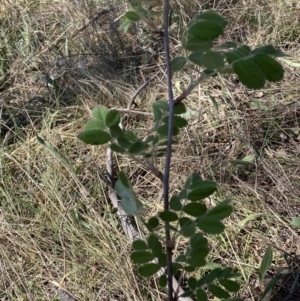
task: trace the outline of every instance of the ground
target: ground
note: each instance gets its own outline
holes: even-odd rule
[[[129,257],[131,245],[125,236],[107,195],[107,190],[98,173],[95,164],[104,172],[106,157],[105,147],[89,147],[78,141],[77,135],[91,115],[91,109],[98,105],[121,110],[125,108],[138,87],[154,75],[152,82],[137,96],[138,111],[150,113],[153,101],[167,98],[166,78],[164,68],[163,46],[159,37],[140,25],[134,26],[125,34],[117,29],[128,4],[124,1],[68,1],[5,0],[0,3],[1,18],[0,75],[0,144],[0,241],[0,294],[1,300],[62,300],[57,293],[57,282],[79,300],[166,300],[166,292],[158,290],[155,281],[146,281],[138,277]],[[204,178],[217,180],[218,192],[209,199],[207,204],[212,207],[220,200],[231,199],[235,212],[226,222],[226,230],[223,235],[208,237],[211,251],[208,260],[210,264],[237,267],[242,275],[240,296],[247,300],[258,300],[266,284],[258,281],[258,271],[263,255],[270,244],[273,249],[273,262],[269,277],[286,267],[289,273],[266,300],[299,300],[299,287],[295,286],[299,261],[299,229],[290,222],[300,214],[299,160],[300,156],[300,104],[299,100],[300,74],[299,47],[300,25],[300,6],[297,0],[203,1],[172,1],[171,48],[172,56],[178,55],[182,31],[194,13],[207,9],[216,9],[228,22],[228,28],[221,40],[233,40],[255,47],[271,43],[289,56],[278,59],[285,69],[284,79],[279,83],[270,84],[264,89],[255,91],[244,88],[235,77],[219,77],[208,80],[197,89],[184,101],[189,110],[188,125],[181,133],[173,155],[171,170],[171,192],[176,192],[191,172],[198,172]],[[114,157],[116,170],[123,169],[132,181],[135,190],[145,206],[145,217],[162,210],[162,186],[158,179],[141,165],[121,155]],[[152,125],[152,117],[146,114],[129,113],[124,125],[145,138]],[[188,71],[174,74],[174,94],[179,95],[191,79]],[[38,142],[36,134],[49,144],[48,149]],[[175,248],[177,253],[186,244],[182,239]],[[158,2],[157,11],[162,8]]]

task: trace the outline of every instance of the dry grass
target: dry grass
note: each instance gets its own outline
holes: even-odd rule
[[[158,290],[154,282],[140,279],[129,260],[130,244],[123,235],[118,221],[106,196],[106,189],[88,158],[92,158],[101,169],[105,168],[105,149],[84,146],[75,138],[90,113],[90,108],[98,104],[113,107],[124,108],[138,86],[160,68],[161,72],[150,86],[138,97],[139,109],[150,112],[152,101],[167,98],[160,41],[139,27],[124,35],[118,31],[118,21],[125,9],[125,3],[117,1],[43,1],[4,1],[0,3],[1,18],[0,79],[1,106],[0,199],[0,255],[0,297],[4,300],[59,300],[52,281],[56,281],[68,289],[79,300],[166,300],[166,295]],[[232,198],[235,210],[234,215],[227,222],[227,230],[223,235],[209,238],[212,253],[208,257],[211,263],[236,267],[241,270],[242,296],[247,300],[257,300],[262,288],[258,281],[258,268],[267,245],[271,243],[274,248],[274,267],[286,266],[282,252],[299,254],[299,230],[290,225],[290,219],[299,216],[299,168],[300,144],[299,63],[300,9],[298,1],[265,0],[239,1],[187,1],[174,1],[174,12],[172,30],[172,49],[174,56],[180,42],[180,32],[194,12],[204,8],[216,8],[229,20],[229,28],[224,39],[233,39],[255,46],[272,43],[290,55],[284,63],[287,74],[281,84],[271,85],[260,92],[249,91],[232,78],[212,79],[193,92],[185,102],[192,114],[187,128],[182,132],[173,159],[171,185],[172,192],[178,190],[189,174],[194,171],[219,183],[219,192],[209,200],[212,205],[226,198]],[[115,166],[126,171],[145,206],[147,215],[151,215],[162,209],[162,195],[161,184],[141,166],[119,155]],[[151,127],[151,117],[130,115],[125,124],[143,137]],[[57,148],[74,168],[74,173],[36,141],[36,133]],[[189,74],[182,73],[174,77],[176,95],[188,84]],[[82,30],[77,31],[99,11],[109,7],[116,8],[95,20]],[[245,157],[253,160],[248,164],[236,164]],[[177,251],[184,247],[186,241],[179,241]],[[217,101],[218,108],[212,103],[209,94]],[[56,47],[48,48],[55,41]]]

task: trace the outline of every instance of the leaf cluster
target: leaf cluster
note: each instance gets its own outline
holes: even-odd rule
[[[273,57],[285,56],[282,52],[270,45],[257,48],[253,50],[248,46],[239,44],[231,41],[222,44],[218,46],[215,45],[214,40],[224,33],[227,23],[224,18],[212,11],[208,11],[196,15],[191,21],[183,38],[182,46],[187,52],[187,56],[180,56],[173,59],[171,65],[174,72],[182,70],[188,64],[193,64],[201,68],[203,74],[211,76],[215,76],[220,73],[225,74],[235,73],[243,84],[249,88],[254,89],[263,88],[267,80],[271,82],[275,82],[280,81],[283,77],[284,71],[282,67]]]
[[[217,187],[215,182],[211,181],[202,180],[198,174],[192,173],[188,178],[183,188],[179,194],[171,198],[170,203],[171,210],[160,212],[157,217],[151,217],[145,225],[150,232],[147,243],[141,240],[133,242],[134,251],[131,257],[133,262],[140,265],[138,271],[141,276],[146,277],[152,276],[158,272],[162,268],[166,271],[167,264],[166,259],[165,249],[156,233],[160,225],[167,224],[173,235],[171,241],[167,243],[167,247],[171,247],[175,240],[181,235],[189,239],[189,245],[183,253],[179,255],[172,264],[173,273],[177,273],[178,271],[193,272],[198,268],[206,265],[206,257],[209,253],[208,242],[205,234],[220,234],[224,229],[223,219],[229,216],[232,212],[232,208],[228,201],[223,201],[211,210],[207,210],[206,205],[201,201],[216,191]],[[183,296],[195,296],[199,300],[207,300],[207,291],[219,298],[230,298],[230,292],[235,292],[239,290],[239,285],[230,278],[238,276],[229,268],[223,269],[219,268],[212,271],[207,275],[198,280],[192,277],[188,279],[189,289]],[[166,272],[159,277],[159,284],[164,288],[167,284],[167,276]]]

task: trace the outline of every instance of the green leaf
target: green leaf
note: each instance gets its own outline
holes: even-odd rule
[[[156,245],[160,243],[159,240],[156,235],[152,234],[150,234],[148,238],[148,245],[150,249],[155,248]]]
[[[205,257],[208,255],[209,251],[208,247],[202,246],[201,247],[193,248],[190,252],[190,257],[196,259],[201,260],[205,260]]]
[[[131,185],[129,180],[126,175],[123,171],[120,171],[118,177],[122,184],[127,188],[132,188],[132,185]]]
[[[202,288],[204,285],[206,288],[206,276],[201,276],[203,277],[199,279],[197,283],[197,287],[199,288]],[[206,265],[202,267],[203,268],[207,267],[206,266]]]
[[[220,220],[209,217],[204,216],[198,221],[197,225],[200,229],[206,233],[211,234],[218,234],[224,231],[225,228],[223,224]]]
[[[172,265],[172,270],[173,274],[177,274],[177,272],[183,268],[183,265],[177,262],[173,262]]]
[[[180,211],[182,208],[182,206],[180,198],[177,196],[172,196],[171,200],[170,201],[170,208],[175,211]]]
[[[135,240],[133,243],[133,246],[134,250],[138,251],[143,250],[149,249],[148,248],[148,246],[145,241],[144,241],[140,239],[137,239],[139,240]]]
[[[213,70],[217,70],[223,67],[224,67],[224,58],[221,53],[217,52],[209,51],[202,56],[202,64],[207,68]]]
[[[203,20],[212,21],[217,23],[224,28],[227,26],[228,22],[221,16],[214,11],[213,11],[209,10],[211,11],[206,11],[195,16],[195,19],[199,20]]]
[[[179,218],[179,223],[182,228],[185,224],[193,223],[193,222],[190,218],[186,217],[183,217]]]
[[[264,215],[263,213],[259,213],[257,214],[251,214],[244,219],[239,222],[238,225],[239,227],[243,227],[245,226],[247,222],[254,220],[257,220],[255,219],[259,218]],[[300,223],[300,220],[299,221]]]
[[[178,220],[178,216],[175,212],[169,211],[164,211],[159,213],[159,217],[165,222],[172,222]]]
[[[84,129],[85,131],[92,130],[101,130],[105,129],[105,125],[100,121],[95,119],[93,120],[89,120],[85,125]]]
[[[254,63],[253,59],[247,59],[245,60],[239,60],[233,63],[232,67],[235,72],[238,76],[241,82],[247,87],[251,89],[259,89],[264,87],[265,81],[265,76],[264,74],[258,65]]]
[[[282,50],[277,49],[272,45],[269,44],[255,49],[251,52],[253,55],[264,54],[270,55],[276,57],[283,57],[287,55],[281,51]]]
[[[127,151],[125,150],[121,147],[118,145],[114,143],[111,143],[110,147],[112,151],[119,153],[124,153]]]
[[[140,140],[139,140],[135,142],[129,147],[129,153],[132,154],[138,154],[142,152],[147,148],[147,144]]]
[[[157,130],[158,133],[164,136],[168,136],[168,125],[166,124],[164,124],[160,126]],[[179,133],[179,129],[177,127],[173,127],[173,134],[174,136],[178,134]]]
[[[195,64],[199,66],[202,66],[203,64],[202,58],[203,56],[203,52],[194,52],[189,55],[189,60]]]
[[[230,295],[227,291],[223,290],[220,286],[214,284],[210,284],[208,287],[209,291],[215,296],[218,298],[224,299],[225,298],[229,298],[230,296]]]
[[[160,108],[159,108],[153,104],[152,106],[154,117],[154,121],[156,122],[161,120],[162,116],[162,114]]]
[[[186,256],[184,255],[179,255],[176,259],[175,261],[178,262],[186,262]]]
[[[76,175],[75,171],[72,165],[66,157],[59,153],[57,149],[50,144],[50,143],[43,139],[38,135],[36,134],[37,141],[51,153],[70,171],[73,175]]]
[[[192,185],[197,184],[199,182],[203,181],[201,177],[196,173],[191,173],[193,174],[190,174],[185,183],[184,188],[184,189],[189,190],[191,189]]]
[[[167,266],[167,259],[166,254],[162,253],[157,257],[159,266],[163,268]]]
[[[118,138],[117,141],[120,147],[124,148],[125,149],[129,148],[131,145],[132,144],[127,138],[121,137],[122,138]]]
[[[188,125],[187,120],[179,116],[174,116],[173,120],[173,124],[175,127],[182,128]],[[165,116],[162,120],[165,124],[168,124],[169,120],[169,116]]]
[[[180,296],[181,298],[190,297],[193,295],[193,291],[187,291],[187,290],[182,294]]]
[[[184,266],[183,269],[184,271],[189,272],[190,272],[190,273],[195,271],[196,270],[196,266],[188,265],[186,266]]]
[[[105,120],[107,113],[108,115],[109,109],[105,107],[97,107],[92,110],[92,115],[95,119],[99,121],[103,124],[103,129],[105,126]]]
[[[116,126],[111,126],[109,130],[112,137],[113,138],[122,138],[124,136],[124,132],[123,131],[120,127],[119,125],[114,125]]]
[[[221,268],[216,268],[211,271],[210,272],[206,277],[206,282],[207,284],[211,284],[220,274],[221,270]]]
[[[138,252],[133,252],[131,255],[131,260],[136,264],[143,264],[151,261],[155,258],[154,257],[151,252],[145,251],[136,251]]]
[[[223,269],[218,278],[219,279],[231,277],[232,271],[233,273],[233,268],[229,267],[227,267]]]
[[[267,286],[266,286],[262,295],[259,300],[259,301],[263,301],[265,297],[268,293],[276,284],[276,283],[282,279],[282,275],[276,275],[276,276],[272,278],[270,282],[268,282]]]
[[[161,256],[163,253],[166,256],[163,252],[163,250],[161,242],[160,241],[156,244],[155,245],[154,247],[153,245],[152,252],[153,256],[157,257],[157,258]]]
[[[254,61],[259,67],[263,72],[267,79],[272,82],[280,81],[283,78],[284,72],[283,68],[276,60],[269,56],[265,54],[259,54],[261,55],[256,55],[253,59]]]
[[[115,189],[117,193],[121,198],[121,206],[126,213],[130,215],[138,215],[139,213],[142,209],[142,203],[138,200],[128,179],[124,173],[120,171],[119,176],[119,178],[115,185]]]
[[[198,181],[194,183],[193,183],[191,187],[192,190],[189,192],[187,198],[192,201],[196,201],[201,200],[207,197],[216,191],[217,187],[216,183],[212,181]]]
[[[154,275],[160,270],[160,266],[158,264],[152,263],[148,263],[150,264],[146,264],[140,267],[139,266],[138,272],[142,277],[146,277],[148,278]]]
[[[120,25],[119,30],[122,30],[126,33],[127,32],[129,28],[132,23],[132,21],[127,18],[123,18],[122,24]]]
[[[211,20],[200,20],[189,28],[189,33],[200,40],[205,41],[211,41],[215,39],[222,34],[223,34],[223,28],[219,23],[210,21]]]
[[[245,45],[242,46],[236,49],[225,53],[226,58],[229,64],[232,64],[233,62],[245,57],[247,57],[250,55],[251,49],[249,46]]]
[[[196,278],[192,277],[191,276],[188,280],[188,286],[193,290],[195,290],[197,286],[197,282]]]
[[[151,217],[148,222],[147,225],[149,230],[151,231],[157,227],[158,227],[159,223],[159,222],[158,218],[154,217]]]
[[[273,253],[272,248],[273,247],[269,246],[262,260],[259,271],[259,277],[260,281],[262,281],[267,272],[270,268],[272,263],[273,257]]]
[[[110,109],[105,118],[105,125],[110,128],[110,127],[114,126],[119,125],[120,121],[120,113],[116,110],[112,109],[111,111]]]
[[[82,141],[87,144],[96,145],[101,145],[106,143],[110,141],[111,139],[110,135],[106,132],[102,130],[87,130],[89,131],[84,131],[77,135],[79,136],[76,137]]]
[[[300,227],[300,217],[298,217],[294,218],[291,222],[291,225],[298,227]]]
[[[190,257],[187,261],[187,262],[189,265],[195,267],[193,268],[204,266],[206,263],[205,258],[198,256],[193,256],[195,257]],[[187,271],[186,267],[183,269]]]
[[[211,210],[207,212],[206,216],[221,220],[222,219],[226,218],[232,214],[233,210],[232,206],[229,205],[230,201],[231,200],[227,200],[222,202],[215,207],[211,209]]]
[[[196,295],[197,301],[207,301],[207,299],[208,301],[207,296],[204,290],[200,289],[199,288],[196,292]]]
[[[169,105],[167,101],[161,100],[159,100],[155,102],[154,101],[153,106],[154,106],[158,108],[163,111],[168,112],[169,108]]]
[[[192,249],[199,248],[199,247],[203,248],[201,247],[206,247],[208,243],[207,239],[204,237],[202,233],[195,233],[190,239],[190,245]]]
[[[125,138],[131,142],[136,142],[138,139],[132,131],[126,130],[124,134],[124,138]]]
[[[219,282],[227,291],[232,292],[238,292],[240,290],[240,286],[237,282],[227,279],[220,279]]]
[[[193,36],[189,36],[188,40],[187,41],[184,46],[186,49],[192,52],[198,52],[202,53],[206,51],[207,51],[213,47],[213,43],[210,41],[206,41],[200,40],[197,38]]]
[[[167,285],[167,276],[164,274],[160,276],[158,282],[160,287],[165,288]]]
[[[186,63],[186,58],[181,56],[182,57],[177,57],[172,60],[171,63],[171,71],[173,72],[177,72],[183,69]]]
[[[189,222],[185,224],[184,225],[181,229],[181,234],[185,237],[190,237],[194,234],[196,230],[195,223],[192,221]]]
[[[141,19],[139,15],[134,11],[127,11],[124,16],[126,18],[133,22],[136,22],[140,20]]]
[[[197,217],[206,213],[207,209],[206,205],[194,202],[192,203],[190,203],[184,206],[182,210],[189,215],[194,216],[192,217]]]
[[[175,104],[174,110],[174,114],[177,115],[182,114],[186,112],[186,108],[184,104],[182,103],[178,104]]]

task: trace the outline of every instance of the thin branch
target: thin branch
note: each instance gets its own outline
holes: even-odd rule
[[[147,87],[152,80],[156,77],[159,72],[159,71],[155,73],[151,78],[146,81],[137,89],[129,102],[127,106],[127,110],[131,110],[132,105],[134,104],[136,107],[137,105],[135,101],[135,100],[141,91]]]
[[[135,110],[131,110],[119,108],[113,108],[119,111],[127,113],[131,113],[140,115],[149,116],[153,116],[153,114],[148,112],[139,111]]]
[[[191,83],[185,91],[184,91],[176,98],[174,100],[175,105],[176,105],[182,102],[193,90],[195,88],[201,83],[208,77],[206,74],[202,73],[200,77],[194,82]]]
[[[164,176],[163,178],[164,200],[164,210],[167,211],[169,210],[169,189],[170,167],[171,159],[173,126],[174,108],[174,103],[172,87],[171,65],[170,62],[169,37],[169,13],[170,9],[169,0],[164,0],[164,27],[163,38],[164,44],[166,65],[167,81],[168,90],[169,106],[168,136],[166,156]],[[171,244],[169,225],[167,221],[165,225],[166,244],[167,246],[166,251],[167,263],[168,285],[168,297],[169,301],[173,301],[173,288],[172,257],[172,251],[173,247]]]
[[[106,160],[107,178],[112,188],[114,188],[115,184],[115,180],[113,176],[113,166],[112,155],[112,151],[110,147],[107,148]]]
[[[64,301],[78,301],[78,299],[74,296],[73,296],[71,292],[70,292],[64,287],[59,283],[55,281],[51,281],[52,284],[57,287],[57,293],[61,300]]]

